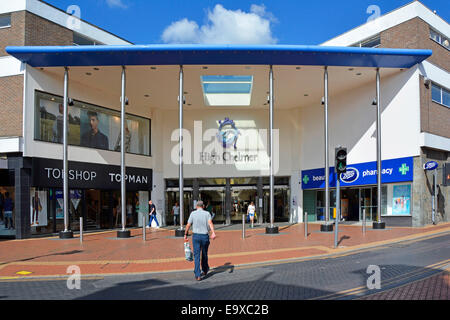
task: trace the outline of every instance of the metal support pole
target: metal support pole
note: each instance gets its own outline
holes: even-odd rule
[[[338,244],[338,227],[340,216],[340,211],[341,213],[340,206],[340,178],[338,173],[336,173],[337,178],[336,179],[336,207],[335,226],[335,235],[334,248],[337,248]]]
[[[183,80],[183,67],[184,66],[180,65],[179,74],[179,93],[178,97],[179,107],[179,195],[180,217],[180,228],[175,231],[175,237],[184,237],[184,230],[183,226],[184,222],[184,193],[183,160],[183,108],[184,101]]]
[[[80,243],[84,242],[83,241],[83,217],[80,217]]]
[[[246,215],[242,214],[242,238],[245,239],[245,216]]]
[[[273,118],[274,112],[273,85],[273,67],[271,64],[269,75],[269,102],[270,106],[269,111],[270,135],[269,147],[270,153],[270,161],[269,159],[270,167],[270,226],[266,228],[266,233],[278,233],[278,228],[274,224],[274,182],[273,159],[273,126],[274,122]]]
[[[307,221],[308,223],[307,217],[307,213],[305,210],[304,219],[304,233],[305,239],[307,239],[308,233],[308,228]]]
[[[366,210],[364,207],[363,212],[363,223],[362,227],[363,233],[365,236],[366,230]]]
[[[433,225],[436,225],[436,219],[435,221],[436,213],[436,205],[437,187],[436,183],[437,179],[437,169],[434,169],[433,178],[433,188],[432,207],[432,221]]]
[[[329,193],[329,153],[328,130],[328,70],[326,65],[324,71],[324,128],[325,146],[324,150],[325,154],[325,224],[321,224],[321,231],[329,232],[333,230],[333,225],[329,223],[330,208]]]
[[[126,178],[125,149],[125,127],[126,115],[125,111],[126,99],[125,93],[126,87],[126,75],[125,66],[122,66],[121,83],[121,132],[120,130],[121,138],[121,207],[122,229],[117,232],[117,238],[130,238],[130,231],[125,229],[126,227]]]
[[[385,224],[381,220],[381,169],[381,160],[382,162],[381,155],[381,121],[380,98],[380,78],[379,68],[376,69],[376,91],[377,113],[376,119],[377,135],[377,221],[373,223],[373,229],[385,229]]]
[[[68,212],[69,208],[69,199],[68,170],[69,172],[68,163],[68,99],[69,101],[68,92],[68,81],[69,83],[68,69],[69,68],[65,67],[64,76],[64,94],[63,109],[63,148],[63,197],[64,225],[64,231],[60,232],[60,238],[64,239],[67,238],[73,238],[73,232],[69,230],[69,216]]]
[[[143,237],[143,241],[146,241],[146,219],[145,215],[143,215],[142,220],[142,227]]]

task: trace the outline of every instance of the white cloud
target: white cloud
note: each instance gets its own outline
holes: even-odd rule
[[[174,22],[163,31],[162,40],[166,43],[188,43],[211,44],[274,44],[278,40],[272,36],[271,27],[271,23],[278,22],[272,14],[267,12],[265,6],[252,5],[249,12],[244,12],[240,10],[228,10],[218,3],[214,8],[212,12],[208,10],[208,21],[200,27],[195,21],[191,21],[186,18]]]
[[[127,4],[126,6],[122,1],[123,0],[106,0],[106,2],[108,5],[108,6],[112,8],[112,7],[125,8],[123,9],[127,8]]]

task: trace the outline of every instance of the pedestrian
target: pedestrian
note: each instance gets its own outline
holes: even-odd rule
[[[152,200],[149,200],[149,223],[147,227],[148,228],[152,227],[151,226],[152,221],[155,220],[157,227],[155,228],[159,228],[159,223],[156,216],[156,208],[154,204],[153,205]]]
[[[14,203],[12,199],[9,196],[9,192],[6,192],[5,194],[4,207],[5,227],[5,229],[14,229],[13,225],[12,212],[14,207]]]
[[[256,209],[253,200],[248,207],[247,209],[247,213],[250,219],[251,224],[251,228],[253,228],[253,226],[255,214]]]
[[[178,202],[175,202],[175,204],[172,209],[173,218],[174,222],[174,226],[176,226],[178,222],[177,223],[180,213],[180,208]]]
[[[210,213],[212,221],[213,220],[214,220],[215,213],[213,211],[213,207],[210,203],[210,201],[207,202],[206,211],[208,211]]]
[[[201,200],[197,202],[195,211],[191,212],[186,227],[185,236],[184,238],[186,242],[190,227],[192,226],[193,232],[192,240],[194,252],[194,262],[195,264],[194,271],[195,280],[200,281],[202,276],[206,276],[209,270],[208,259],[208,249],[210,242],[209,231],[211,231],[211,239],[215,239],[216,237],[213,224],[211,218],[211,216],[208,211],[203,210],[203,202]]]

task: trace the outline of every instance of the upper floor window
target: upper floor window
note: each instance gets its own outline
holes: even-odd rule
[[[104,44],[100,42],[89,38],[85,36],[75,32],[73,34],[73,44],[76,45],[101,45]]]
[[[379,34],[375,36],[356,43],[350,46],[355,47],[364,47],[375,48],[380,46],[381,42],[380,38],[380,34]]]
[[[450,91],[440,86],[433,83],[432,84],[432,101],[433,101],[446,106],[450,108]]]
[[[450,45],[448,37],[447,37],[440,33],[430,28],[430,39],[431,39],[445,47],[445,48],[450,49]]]
[[[1,28],[11,27],[11,14],[2,14],[4,15],[0,15],[0,28]]]

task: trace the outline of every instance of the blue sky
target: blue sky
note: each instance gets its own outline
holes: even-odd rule
[[[71,5],[79,5],[82,19],[137,44],[174,43],[225,43],[233,39],[239,43],[249,43],[254,40],[259,43],[300,44],[310,45],[319,44],[340,34],[366,22],[375,11],[367,12],[370,5],[377,5],[382,15],[410,2],[410,0],[378,0],[315,1],[295,0],[224,0],[220,1],[202,0],[45,0],[49,3],[65,11]],[[450,22],[450,0],[423,0],[421,2],[446,20]]]

